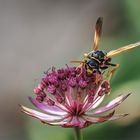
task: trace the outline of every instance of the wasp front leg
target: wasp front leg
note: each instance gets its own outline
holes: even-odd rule
[[[80,76],[83,72],[83,68],[85,68],[85,59],[84,61],[78,60],[73,60],[69,62],[74,63],[79,63],[80,65],[76,67],[77,71],[80,67],[80,74],[79,74]]]
[[[80,65],[76,68],[83,68],[85,64],[85,63],[86,62],[77,60],[73,60],[69,62],[74,63],[79,63]]]

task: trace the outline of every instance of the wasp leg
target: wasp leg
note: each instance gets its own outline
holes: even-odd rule
[[[97,86],[98,85],[102,78],[100,73],[98,72],[96,72],[95,82]]]
[[[109,82],[111,80],[113,75],[117,69],[118,69],[120,65],[119,64],[115,64],[115,66],[110,66],[110,70],[109,68],[106,78],[108,79]]]
[[[81,65],[77,66],[76,70],[77,69],[81,68],[79,69],[81,69],[80,72],[79,77],[83,72],[83,68],[85,68],[85,61],[74,60],[69,62],[74,63],[79,63]]]

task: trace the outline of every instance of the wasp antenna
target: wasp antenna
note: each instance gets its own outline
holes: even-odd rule
[[[80,63],[80,64],[85,62],[83,61],[77,60],[73,60],[69,62],[74,63]]]
[[[140,42],[136,42],[136,43],[131,44],[120,48],[116,50],[113,50],[107,53],[107,57],[109,57],[110,58],[115,56],[119,54],[132,49],[138,46],[140,46]]]
[[[102,33],[102,29],[103,19],[102,17],[99,17],[97,20],[95,27],[94,39],[93,46],[93,50],[96,51],[99,47],[100,38]]]

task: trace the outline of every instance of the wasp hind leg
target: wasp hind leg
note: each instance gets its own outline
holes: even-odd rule
[[[106,78],[109,82],[111,80],[113,75],[117,69],[118,69],[120,65],[118,64],[112,64],[115,66],[111,66],[110,64],[110,66],[106,76]]]

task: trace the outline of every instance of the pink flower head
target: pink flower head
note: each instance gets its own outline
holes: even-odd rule
[[[53,69],[50,73],[48,72],[46,73],[44,79],[43,77],[40,83],[34,90],[37,96],[36,98],[29,97],[29,99],[33,105],[42,111],[43,113],[37,111],[26,107],[21,105],[22,111],[27,114],[38,119],[42,122],[46,124],[65,127],[75,127],[84,128],[92,124],[104,122],[110,120],[114,120],[127,115],[128,114],[114,115],[114,111],[113,109],[122,103],[130,94],[128,94],[125,96],[122,95],[113,100],[106,105],[102,107],[98,107],[103,100],[106,95],[110,92],[110,85],[109,81],[103,79],[103,75],[96,71],[93,74],[89,75],[83,67],[83,69],[74,67],[68,67],[63,69],[57,69],[59,70]],[[107,114],[105,113],[110,112]]]

